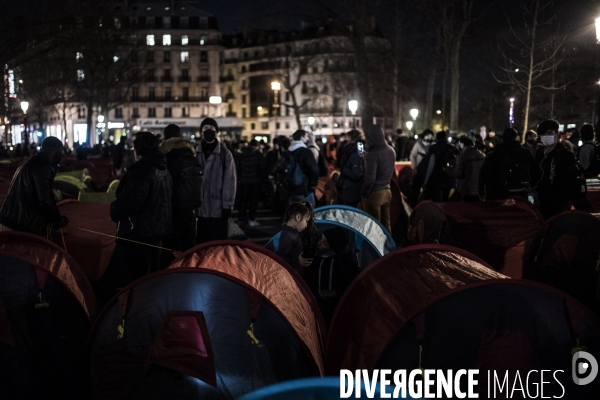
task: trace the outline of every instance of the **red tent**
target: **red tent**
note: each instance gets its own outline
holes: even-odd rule
[[[449,240],[446,244],[464,249],[476,255],[486,261],[497,271],[514,278],[520,278],[522,273],[523,257],[526,244],[534,238],[543,224],[543,218],[537,209],[530,203],[524,199],[516,198],[500,201],[472,202],[459,202],[437,203],[445,214],[449,227]]]
[[[92,378],[95,397],[117,399],[144,398],[195,398],[210,399],[233,398],[277,382],[323,374],[321,337],[324,333],[324,325],[315,301],[299,275],[281,259],[259,246],[237,241],[210,242],[194,248],[180,256],[168,269],[141,278],[124,289],[104,308],[90,336],[92,351]]]
[[[390,341],[394,338],[400,328],[421,308],[450,291],[467,283],[491,279],[500,279],[506,277],[494,271],[483,261],[464,250],[442,245],[416,245],[392,252],[374,262],[355,279],[342,298],[337,308],[329,330],[325,362],[327,374],[339,374],[339,369],[372,369]]]

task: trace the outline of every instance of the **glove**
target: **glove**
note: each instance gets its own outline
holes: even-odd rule
[[[231,216],[232,210],[230,209],[222,209],[222,218],[224,218],[229,219]]]
[[[52,229],[57,230],[62,228],[68,225],[69,223],[69,221],[67,217],[65,216],[61,216],[61,222],[52,225]]]

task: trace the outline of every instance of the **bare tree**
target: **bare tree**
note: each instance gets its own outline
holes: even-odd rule
[[[554,90],[563,89],[568,83],[558,83],[555,78],[555,71],[565,58],[567,54],[562,51],[567,36],[559,34],[557,19],[557,14],[553,8],[554,0],[531,0],[522,5],[524,21],[519,25],[523,28],[515,28],[510,19],[507,18],[510,29],[509,36],[505,38],[505,46],[499,49],[501,57],[499,64],[503,76],[493,76],[500,83],[514,86],[527,95],[524,113],[523,132],[529,128],[529,119],[531,104],[532,92],[537,89],[552,91],[552,104],[551,111],[553,115]]]

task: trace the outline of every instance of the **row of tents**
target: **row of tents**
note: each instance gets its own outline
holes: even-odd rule
[[[180,256],[165,270],[147,276],[122,289],[99,313],[88,274],[101,275],[100,264],[114,262],[111,256],[100,262],[96,254],[111,253],[110,243],[82,240],[76,228],[86,226],[101,232],[94,219],[103,220],[104,205],[75,202],[64,203],[74,231],[52,239],[56,242],[17,232],[0,233],[0,394],[3,398],[80,399],[84,398],[109,399],[160,398],[233,399],[257,391],[259,396],[275,398],[282,382],[321,376],[338,376],[341,369],[466,369],[524,371],[548,369],[568,371],[561,383],[569,398],[592,398],[600,392],[600,379],[587,386],[578,386],[570,378],[572,353],[584,349],[600,360],[600,327],[590,283],[598,283],[598,248],[592,265],[592,246],[600,246],[598,222],[592,215],[576,212],[566,213],[544,223],[528,206],[517,200],[466,211],[443,204],[422,204],[422,210],[432,207],[421,219],[418,206],[411,218],[411,229],[422,229],[412,237],[429,237],[420,221],[430,223],[437,207],[445,217],[436,243],[423,243],[399,249],[385,228],[362,211],[345,207],[326,207],[315,210],[315,221],[320,229],[339,225],[349,232],[362,269],[341,298],[329,327],[325,325],[318,304],[302,278],[277,255],[257,245],[238,241],[213,242],[193,248]],[[459,227],[479,226],[473,252],[439,242],[465,240]],[[515,253],[522,256],[520,280],[510,261]],[[322,387],[308,385],[315,393],[332,389],[325,379]],[[302,383],[285,387],[293,392],[303,389]],[[498,241],[486,245],[484,233]],[[529,226],[533,220],[539,221],[538,230]],[[590,292],[581,289],[585,282]]]

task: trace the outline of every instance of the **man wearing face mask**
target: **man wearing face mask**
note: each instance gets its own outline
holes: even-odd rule
[[[55,178],[63,152],[63,144],[57,137],[47,137],[42,144],[41,151],[23,164],[16,172],[5,200],[0,211],[0,231],[19,231],[31,233],[42,236],[46,235],[48,226],[55,230],[68,225],[68,219],[60,214],[52,189]]]
[[[198,244],[216,240],[224,240],[228,238],[228,222],[235,202],[237,179],[235,163],[232,153],[223,145],[219,141],[216,136],[219,130],[216,120],[210,118],[205,118],[200,126],[203,138],[197,149],[197,157],[204,171],[203,204],[198,210],[197,239]]]
[[[535,159],[537,152],[540,148],[544,148],[542,147],[544,146],[537,142],[537,134],[535,131],[531,130],[525,134],[525,142],[522,146],[522,148],[528,150],[531,154],[534,159]]]
[[[534,182],[537,182],[535,189],[538,197],[538,207],[543,216],[547,219],[556,214],[570,209],[573,198],[573,190],[577,176],[577,168],[574,154],[558,141],[559,135],[559,125],[557,121],[547,120],[538,125],[537,132],[545,148],[539,150],[536,154],[534,173]]]

